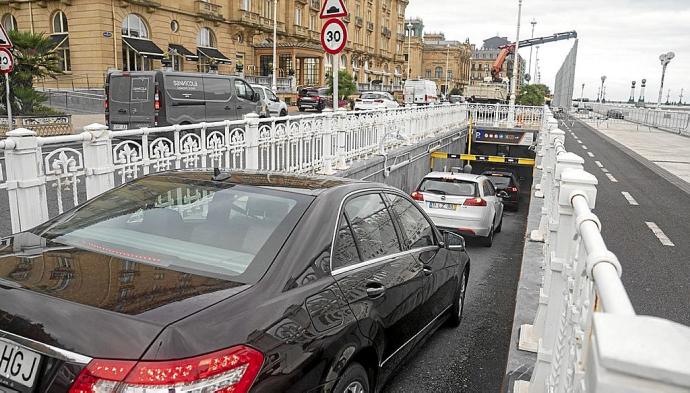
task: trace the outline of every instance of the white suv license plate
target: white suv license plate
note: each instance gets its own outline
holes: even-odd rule
[[[429,207],[435,209],[455,210],[456,210],[456,205],[454,204],[447,203],[433,202],[429,202]]]
[[[40,355],[23,347],[4,341],[0,341],[0,385],[5,385],[10,381],[30,388],[33,387],[34,382],[38,373],[41,359]],[[0,386],[0,391],[3,389]]]

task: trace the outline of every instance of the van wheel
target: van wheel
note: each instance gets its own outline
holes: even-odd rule
[[[340,379],[333,390],[334,393],[370,393],[369,378],[365,369],[360,364],[355,362],[350,365],[343,373]]]
[[[280,115],[280,117],[284,117],[288,115],[287,111],[285,110],[281,110]]]

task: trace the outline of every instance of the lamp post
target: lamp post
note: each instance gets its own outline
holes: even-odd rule
[[[643,78],[641,81],[640,96],[638,101],[639,105],[637,106],[641,106],[644,107],[645,97],[646,79]]]
[[[533,74],[532,73],[532,69],[531,65],[532,59],[533,46],[530,46],[530,52],[528,66],[528,74],[535,75]],[[534,19],[533,18],[531,22],[530,22],[532,26],[531,38],[533,39],[534,38],[534,34],[535,26],[537,23],[538,22]],[[529,78],[532,79],[534,78]]]
[[[658,109],[660,108],[663,91],[664,80],[665,76],[666,69],[671,60],[675,57],[675,52],[669,52],[658,56],[662,66],[662,74],[661,81],[658,98],[656,108]]]
[[[272,91],[275,95],[277,92],[277,32],[277,0],[273,0],[273,52],[272,57],[273,55],[272,64]]]
[[[603,102],[604,96],[604,86],[605,80],[608,78],[604,75],[602,75],[601,78],[600,97],[599,95],[598,102]]]
[[[635,97],[635,91],[636,81],[632,81],[630,98],[629,98],[628,102],[630,103],[634,103]]]
[[[445,91],[444,93],[445,97],[443,97],[447,100],[448,99],[449,85],[448,86],[449,80],[449,68],[448,70],[449,64],[449,57],[450,45],[447,45],[447,52],[446,61],[445,74],[446,72],[445,79]]]
[[[407,70],[407,80],[411,79],[411,46],[412,30],[413,26],[412,22],[407,24],[408,34],[408,55],[407,59],[408,63]]]
[[[521,16],[522,0],[519,0],[518,9],[517,29],[516,32],[513,68],[511,84],[510,100],[508,118],[508,122],[510,127],[514,127],[515,117],[515,109],[516,91],[517,83],[519,79],[519,42],[520,24]]]
[[[584,91],[585,85],[583,82],[581,86],[581,92],[580,105],[581,107],[583,102],[584,96]]]

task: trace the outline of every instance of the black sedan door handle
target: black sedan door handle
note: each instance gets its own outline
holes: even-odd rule
[[[384,287],[381,283],[375,282],[369,282],[366,286],[366,291],[369,298],[377,298],[381,296],[385,293],[385,285]]]
[[[232,109],[231,106],[228,105],[223,109],[227,110],[231,110]]]
[[[239,110],[243,109],[243,107],[241,106],[237,106],[236,109]]]
[[[424,275],[428,276],[433,274],[433,270],[431,266],[425,264],[423,267],[423,271]]]
[[[118,112],[121,113],[126,113],[128,112],[124,109],[119,109]]]

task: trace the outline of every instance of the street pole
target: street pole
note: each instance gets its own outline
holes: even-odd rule
[[[661,81],[658,98],[656,106],[657,109],[660,109],[661,102],[666,69],[671,60],[675,57],[675,52],[669,52],[659,56],[662,66],[662,74]]]
[[[582,106],[583,101],[584,97],[584,91],[585,85],[584,82],[581,86],[581,92],[580,105]]]
[[[604,98],[604,86],[605,80],[608,78],[604,75],[602,75],[601,78],[601,82],[600,95],[599,102],[603,102]]]
[[[531,68],[532,58],[533,46],[530,46],[530,51],[528,67],[528,72],[531,76],[530,80],[534,81],[534,78],[535,74],[532,74],[532,66]],[[532,28],[531,36],[532,40],[534,38],[534,34],[535,26],[538,22],[534,19],[533,18],[531,22]]]
[[[446,67],[445,70],[446,73],[445,78],[445,99],[448,100],[449,87],[448,83],[449,83],[448,73],[449,61],[449,57],[450,45],[447,45]]]
[[[681,105],[683,105],[683,96],[684,90],[685,89],[681,88],[680,93],[679,100],[678,104]]]
[[[333,67],[332,73],[333,75],[333,110],[336,111],[339,107],[339,72],[340,54],[335,54],[337,55],[332,55],[333,59],[332,63]]]
[[[275,95],[277,92],[277,47],[277,0],[273,0],[273,49],[272,72],[272,90]]]
[[[518,73],[519,75],[519,42],[520,24],[521,14],[522,0],[519,0],[518,11],[517,28],[515,42],[514,57],[512,77],[511,85],[510,100],[508,118],[509,127],[513,127],[515,122],[515,109],[516,91],[517,83],[519,78]]]
[[[540,46],[536,46],[535,63],[535,78],[532,79],[536,81],[537,85],[538,84],[540,83],[540,79],[539,62],[539,52]]]
[[[411,79],[411,48],[412,28],[413,27],[412,23],[408,23],[407,27],[408,29],[408,55],[407,80]]]
[[[8,72],[6,75],[5,73],[6,87],[7,111],[8,119],[8,131],[14,130],[13,129],[12,110],[11,106],[10,93],[10,75]]]

